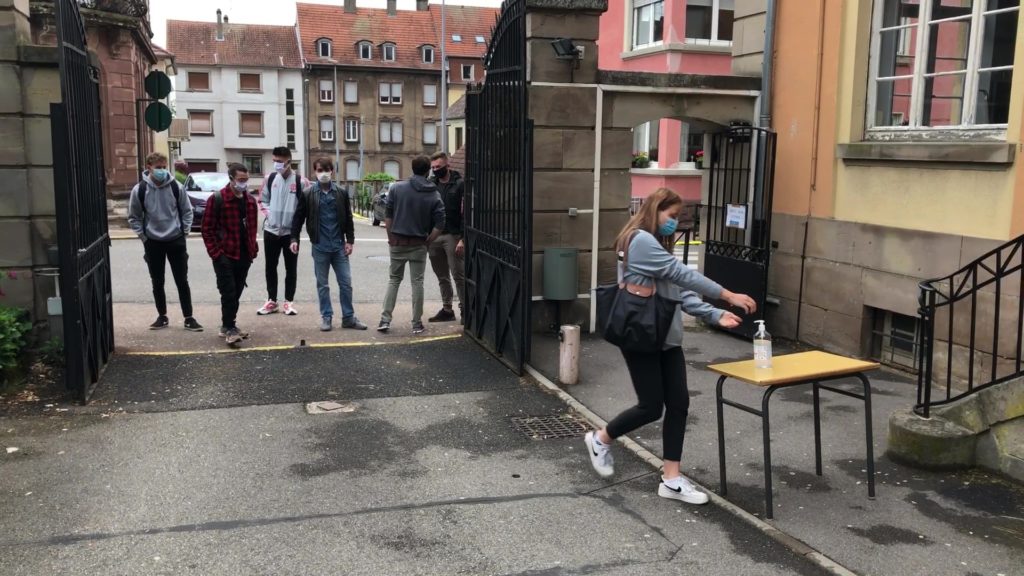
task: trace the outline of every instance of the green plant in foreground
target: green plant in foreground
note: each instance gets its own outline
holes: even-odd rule
[[[24,310],[5,307],[0,307],[0,369],[5,375],[19,367],[22,362],[22,354],[27,344],[26,335],[31,331],[31,324],[27,319],[28,313]]]

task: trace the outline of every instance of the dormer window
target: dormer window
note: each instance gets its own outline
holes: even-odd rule
[[[424,46],[422,49],[422,59],[423,63],[431,64],[434,63],[435,57],[435,52],[433,46]]]
[[[359,42],[358,47],[359,59],[368,60],[372,59],[372,45],[368,42]]]
[[[332,45],[330,40],[325,38],[320,38],[316,43],[318,56],[322,58],[330,58],[332,54]]]
[[[382,46],[382,56],[384,61],[388,62],[392,62],[396,60],[396,46],[393,44],[387,43]]]
[[[452,38],[452,41],[457,43],[462,42],[462,36],[457,34],[453,34],[451,38]]]
[[[485,39],[484,36],[479,36],[479,35],[475,37],[475,41],[480,44],[485,43]]]

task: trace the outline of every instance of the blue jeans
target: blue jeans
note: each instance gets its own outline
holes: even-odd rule
[[[340,303],[344,322],[354,319],[353,294],[350,263],[347,255],[341,250],[334,252],[326,252],[319,250],[314,246],[312,250],[320,311],[322,317],[333,318],[333,310],[330,297],[329,278],[329,270],[333,267],[340,290]]]

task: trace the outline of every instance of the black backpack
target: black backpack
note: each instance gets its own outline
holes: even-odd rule
[[[171,186],[179,219],[179,226],[183,234],[187,234],[189,231],[184,229],[183,218],[180,207],[180,196],[181,192],[179,184],[173,177],[171,181]],[[138,197],[142,208],[144,225],[145,227],[146,210],[145,199],[148,188],[148,183],[143,180],[138,183]]]

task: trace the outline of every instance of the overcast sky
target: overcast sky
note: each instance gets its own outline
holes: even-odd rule
[[[238,23],[293,25],[295,21],[295,0],[151,0],[150,5],[152,27],[155,35],[153,41],[162,47],[166,47],[166,20],[171,19],[215,22],[218,7],[229,16],[231,22]],[[501,0],[448,0],[448,4],[454,4],[500,7]],[[386,0],[357,0],[358,7],[386,7]],[[415,9],[416,0],[398,0],[398,9]],[[342,5],[344,0],[303,0],[303,2],[334,5]],[[440,0],[431,0],[431,4],[441,4]]]

